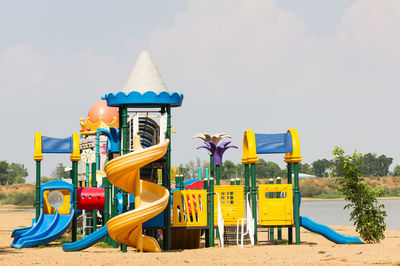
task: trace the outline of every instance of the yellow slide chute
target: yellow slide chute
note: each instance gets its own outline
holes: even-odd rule
[[[115,240],[126,245],[134,247],[139,251],[157,252],[161,251],[158,242],[152,237],[142,235],[142,223],[154,217],[160,213],[166,208],[169,198],[169,193],[167,189],[154,183],[148,182],[140,179],[140,168],[154,161],[163,157],[168,147],[169,141],[167,138],[163,143],[144,149],[140,147],[136,147],[135,151],[112,160],[105,165],[105,170],[108,180],[114,185],[129,193],[135,195],[135,209],[117,216],[107,222],[107,228],[110,236]]]

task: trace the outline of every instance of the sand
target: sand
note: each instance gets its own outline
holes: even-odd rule
[[[400,265],[400,231],[385,231],[386,239],[379,244],[347,245],[341,245],[335,244],[320,236],[302,229],[301,234],[302,245],[261,245],[253,247],[249,246],[242,248],[234,246],[229,246],[223,249],[218,247],[192,250],[181,250],[159,253],[136,253],[133,248],[128,248],[127,254],[113,248],[92,247],[83,251],[72,253],[63,252],[61,246],[53,244],[48,247],[19,249],[9,248],[12,241],[10,237],[12,229],[23,226],[29,226],[34,215],[33,211],[21,211],[11,206],[0,206],[0,265],[29,265],[33,264],[46,265],[158,265],[180,265],[184,264],[201,265],[266,265],[310,265],[323,264],[338,265],[351,264],[355,265],[376,264],[389,264]],[[351,226],[332,226],[332,228],[343,234],[350,235],[358,235]],[[262,233],[258,238],[263,239],[266,233]]]

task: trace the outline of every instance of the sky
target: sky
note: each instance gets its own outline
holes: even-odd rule
[[[218,133],[223,132],[232,135],[232,144],[239,146],[237,150],[229,149],[223,158],[239,163],[241,158],[243,134],[246,129],[252,129],[257,133],[282,133],[291,128],[296,128],[299,133],[303,162],[309,163],[322,158],[330,158],[333,147],[340,145],[349,153],[354,152],[384,154],[394,159],[392,166],[400,163],[400,139],[396,136],[400,130],[398,121],[400,90],[400,0],[311,0],[307,1],[285,0],[241,0],[199,1],[185,0],[163,1],[71,1],[65,2],[43,1],[0,1],[0,108],[2,120],[0,160],[25,164],[29,171],[28,181],[34,181],[33,140],[34,132],[41,131],[45,136],[66,137],[79,130],[79,119],[85,117],[91,105],[107,93],[120,91],[141,50],[149,50],[169,89],[184,94],[183,105],[172,112],[173,135],[172,144],[172,164],[176,165],[197,158],[208,160],[206,150],[195,150],[202,142],[191,139],[198,132]],[[59,161],[69,165],[68,155],[44,155],[42,174],[48,176]],[[262,159],[275,161],[283,166],[283,155],[261,155]]]

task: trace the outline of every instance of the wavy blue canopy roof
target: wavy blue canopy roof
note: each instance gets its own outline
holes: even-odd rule
[[[141,92],[133,91],[127,94],[123,92],[119,92],[115,94],[111,93],[104,95],[103,99],[107,100],[107,105],[110,106],[117,107],[121,105],[125,105],[129,107],[142,107],[146,108],[159,107],[169,105],[172,107],[178,107],[182,105],[183,98],[183,94],[179,94],[175,92],[171,93],[165,92],[161,92],[158,94],[152,91],[148,91],[142,94]]]

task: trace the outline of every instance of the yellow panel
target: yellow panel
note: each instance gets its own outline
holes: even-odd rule
[[[219,194],[223,219],[225,225],[237,225],[237,220],[244,217],[244,209],[245,205],[244,198],[244,187],[240,185],[223,185],[219,186],[215,186],[214,191]],[[218,202],[217,195],[215,195],[214,202],[214,224],[217,225],[218,221],[218,211],[217,207]]]
[[[34,141],[34,147],[35,145],[34,152],[34,160],[38,162],[39,161],[43,160],[42,147],[42,137],[40,132],[36,132],[35,134]]]
[[[70,201],[71,199],[70,190],[66,189],[55,189],[55,192],[56,191],[60,191],[64,196],[64,200],[63,205],[62,205],[58,208],[59,212],[59,214],[70,214]],[[56,209],[50,206],[48,202],[47,198],[50,192],[54,191],[54,190],[45,190],[43,193],[43,213],[46,214],[54,214],[56,210]]]
[[[253,130],[246,130],[244,134],[243,143],[243,152],[242,163],[245,164],[251,164],[256,163],[258,162],[258,158],[256,148],[256,144],[255,135]]]
[[[302,157],[300,153],[300,144],[299,137],[298,133],[296,129],[290,129],[286,132],[290,133],[292,140],[292,152],[290,153],[286,153],[285,156],[285,162],[290,163],[297,163],[302,161]]]
[[[293,193],[292,184],[269,184],[265,185],[259,185],[259,224],[265,226],[276,226],[293,225]],[[269,192],[274,192],[274,198],[268,198]],[[280,193],[281,198],[276,198],[276,193]]]
[[[204,190],[179,190],[173,192],[173,226],[180,227],[190,227],[207,226],[207,192]]]

